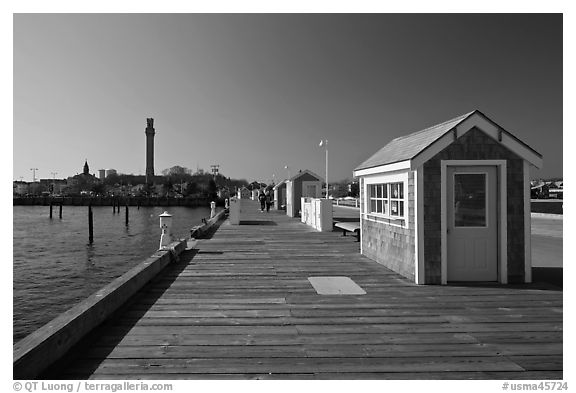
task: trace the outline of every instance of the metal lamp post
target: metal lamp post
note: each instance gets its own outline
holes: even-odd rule
[[[327,144],[328,146],[328,141],[327,139],[325,140],[321,140],[319,146],[324,146],[325,148],[325,155],[326,167],[325,171],[326,175],[325,174],[326,190],[326,199],[328,199],[328,193],[329,188],[328,181],[328,149]]]

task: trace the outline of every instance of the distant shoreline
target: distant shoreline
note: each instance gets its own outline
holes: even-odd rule
[[[25,197],[13,198],[13,206],[48,206],[52,205],[77,206],[86,206],[90,205],[95,206],[140,206],[144,207],[151,206],[179,206],[190,207],[209,206],[212,199],[203,197],[194,198],[190,197],[185,198],[165,197],[82,197]],[[223,205],[222,199],[216,198],[217,205]]]

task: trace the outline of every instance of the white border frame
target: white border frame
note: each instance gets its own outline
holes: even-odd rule
[[[402,171],[404,172],[386,173],[363,177],[364,181],[363,189],[364,193],[364,201],[365,205],[364,212],[361,213],[362,217],[367,220],[379,222],[378,219],[383,220],[389,220],[389,225],[400,226],[406,228],[410,227],[409,223],[408,192],[408,171]],[[370,185],[376,184],[399,183],[404,183],[404,216],[393,216],[376,213],[372,213],[368,212],[369,203],[370,203],[369,191],[368,189]],[[404,224],[393,223],[390,221],[403,221]]]
[[[498,213],[499,217],[498,234],[499,232],[498,240],[499,258],[498,262],[499,272],[499,283],[503,284],[507,284],[508,280],[507,273],[507,178],[507,164],[506,160],[442,160],[441,163],[441,284],[446,286],[447,282],[447,213],[447,166],[451,167],[464,166],[468,167],[473,166],[496,166],[499,183],[498,203],[499,208]]]
[[[524,240],[525,252],[524,264],[525,268],[525,275],[524,279],[525,283],[531,283],[532,281],[531,235],[531,205],[530,174],[530,163],[527,161],[523,161],[524,197],[524,232],[525,242]]]
[[[422,165],[414,171],[414,203],[415,225],[415,283],[421,285],[426,284],[425,273],[424,242],[424,166]]]

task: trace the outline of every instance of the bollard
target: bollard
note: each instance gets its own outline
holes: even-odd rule
[[[225,200],[225,209],[228,209],[229,207],[229,201],[227,197]]]
[[[92,207],[90,203],[88,211],[88,216],[89,234],[89,243],[92,244],[93,242],[93,216]]]
[[[63,206],[62,202],[59,206],[59,218],[62,219],[62,214]]]
[[[211,207],[210,219],[211,218],[213,218],[216,214],[216,202],[214,201],[212,201],[210,205]]]
[[[49,217],[51,220],[53,216],[52,212],[53,214],[52,208],[53,210],[53,204],[54,203],[50,202],[50,212]]]
[[[164,249],[168,245],[171,243],[171,234],[172,220],[172,216],[166,211],[160,215],[160,228],[162,229],[162,233],[160,241],[160,249]]]
[[[129,224],[129,209],[128,202],[126,202],[125,211],[125,225],[128,226]]]

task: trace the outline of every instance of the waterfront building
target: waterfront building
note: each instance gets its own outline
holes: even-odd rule
[[[298,173],[286,181],[286,211],[288,216],[293,217],[297,217],[300,215],[301,205],[301,197],[321,198],[322,186],[322,178],[309,170],[305,170]]]
[[[101,181],[105,180],[106,174],[106,170],[104,169],[100,169],[98,170],[99,176],[98,176]]]
[[[29,183],[22,181],[14,181],[13,184],[13,195],[16,196],[22,196],[28,194],[30,188]]]
[[[107,169],[105,172],[105,177],[109,177],[108,176],[117,174],[117,171],[114,169]]]
[[[67,181],[67,185],[66,192],[74,194],[91,191],[94,185],[100,183],[100,180],[95,176],[89,173],[89,166],[86,159],[83,169],[82,173],[71,177],[68,177]]]
[[[530,166],[542,167],[542,158],[540,154],[479,111],[475,111],[412,134],[394,139],[357,167],[353,173],[360,181],[360,201],[361,253],[419,284],[444,284],[461,281],[474,281],[508,283],[531,282]]]

